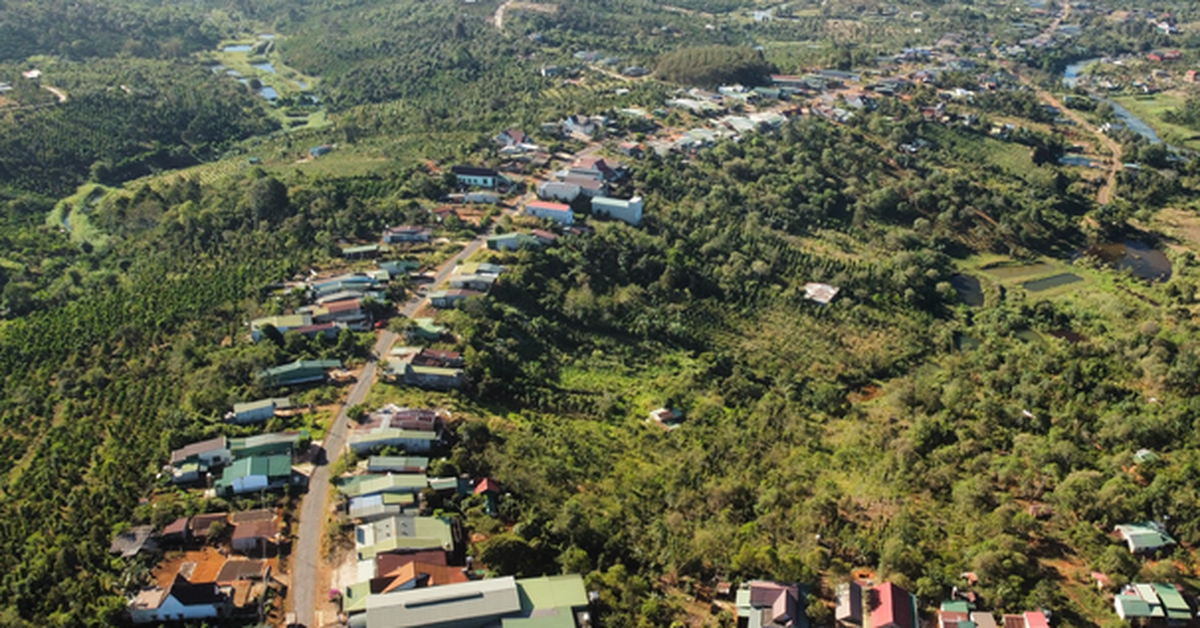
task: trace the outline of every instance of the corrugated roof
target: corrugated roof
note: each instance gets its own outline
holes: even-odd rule
[[[371,597],[368,602],[366,628],[412,628],[429,625],[449,624],[477,619],[481,625],[489,619],[497,619],[505,615],[517,612],[521,609],[516,583],[512,576],[444,586],[395,592]]]
[[[526,612],[544,609],[585,607],[588,603],[587,596],[582,577],[577,574],[547,576],[516,580],[520,595],[522,610]]]

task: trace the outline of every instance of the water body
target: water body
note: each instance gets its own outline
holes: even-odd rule
[[[253,46],[248,44],[237,44],[233,45],[227,45],[220,50],[223,52],[250,52],[253,48]]]
[[[1099,58],[1092,58],[1073,63],[1066,66],[1063,76],[1063,84],[1070,89],[1074,89],[1077,84],[1079,74],[1088,66],[1102,60]]]
[[[1085,167],[1089,168],[1096,167],[1096,164],[1089,159],[1085,157],[1074,155],[1065,155],[1058,160],[1060,165]]]
[[[1095,100],[1107,103],[1111,106],[1118,120],[1130,130],[1144,137],[1152,144],[1162,143],[1161,139],[1149,125],[1118,103],[1109,99],[1092,95]],[[1062,82],[1066,87],[1073,89],[1077,86],[1079,74],[1092,64],[1103,60],[1099,58],[1092,58],[1069,64],[1064,70]]]
[[[1172,264],[1163,252],[1145,243],[1134,240],[1125,240],[1125,242],[1093,246],[1086,251],[1087,255],[1095,257],[1120,271],[1128,271],[1135,276],[1146,281],[1165,281],[1172,276]]]
[[[263,61],[261,62],[256,62],[251,64],[251,67],[255,68],[255,69],[273,74],[277,74],[277,71],[272,64],[268,61]]]
[[[260,34],[257,38],[264,40],[272,40],[276,39],[276,35],[274,34]]]
[[[984,297],[979,279],[972,276],[959,274],[955,276],[951,279],[951,284],[958,294],[960,299],[966,304],[973,307],[978,307],[984,305]]]
[[[1082,281],[1080,276],[1070,273],[1064,273],[1049,277],[1032,281],[1024,282],[1021,286],[1026,290],[1032,292],[1038,292]]]
[[[302,90],[306,90],[308,89],[308,85],[305,81],[301,81],[297,80],[296,83]]]
[[[279,94],[273,87],[269,86],[263,86],[258,92],[261,96],[270,101],[274,101],[279,98]]]
[[[1147,123],[1133,115],[1132,113],[1118,103],[1108,99],[1099,99],[1111,105],[1116,116],[1128,129],[1146,138],[1151,143],[1156,145],[1164,142]]]
[[[221,65],[217,64],[210,68],[214,74],[219,74],[226,70],[226,66]]]

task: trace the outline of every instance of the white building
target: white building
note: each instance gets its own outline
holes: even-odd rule
[[[593,198],[591,206],[593,215],[600,216],[607,216],[627,223],[636,226],[640,224],[643,213],[643,200],[640,196],[636,196],[631,199],[626,200],[602,197]]]

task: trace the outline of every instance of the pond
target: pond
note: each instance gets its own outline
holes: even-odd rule
[[[211,66],[211,71],[215,74],[219,74],[226,70],[226,66],[219,64]]]
[[[307,90],[308,88],[308,84],[304,81],[297,80],[295,82],[299,88],[303,90]]]
[[[254,68],[258,70],[273,74],[277,73],[276,69],[273,66],[270,61],[261,61],[249,64]]]
[[[1128,271],[1136,277],[1149,281],[1165,281],[1172,276],[1172,264],[1163,252],[1145,243],[1134,240],[1125,240],[1124,242],[1091,246],[1083,254],[1092,256],[1121,271]]]
[[[259,94],[267,100],[272,101],[276,100],[280,97],[278,93],[273,87],[264,85],[259,91]]]
[[[232,45],[228,45],[221,48],[221,51],[229,53],[236,52],[249,52],[253,49],[253,45],[247,44],[236,44]]]
[[[1036,280],[1024,282],[1021,286],[1026,290],[1032,292],[1038,292],[1082,281],[1080,276],[1070,273],[1064,273]]]
[[[958,294],[960,299],[966,304],[970,306],[977,307],[984,305],[984,297],[979,279],[975,277],[960,274],[955,276],[951,279],[951,284]]]
[[[1086,167],[1089,168],[1097,167],[1093,161],[1085,157],[1074,155],[1065,155],[1059,158],[1058,162],[1060,165]]]

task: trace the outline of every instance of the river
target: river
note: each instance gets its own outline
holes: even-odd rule
[[[1109,104],[1112,108],[1115,115],[1125,127],[1147,139],[1152,144],[1160,144],[1164,141],[1158,136],[1151,126],[1118,103],[1110,99],[1091,93],[1091,97],[1097,101]],[[1074,89],[1078,82],[1078,76],[1085,68],[1094,63],[1103,61],[1099,58],[1092,58],[1071,63],[1065,68],[1062,81],[1064,85],[1070,89]]]

